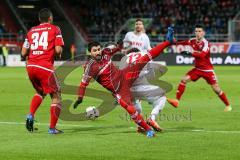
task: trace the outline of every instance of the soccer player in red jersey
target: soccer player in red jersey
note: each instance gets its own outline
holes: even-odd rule
[[[167,47],[173,42],[173,30],[171,27],[168,30],[167,39],[168,40],[164,42],[149,50],[149,52],[140,58],[139,61],[134,64],[128,66],[121,70],[117,69],[113,64],[111,60],[112,55],[121,49],[120,44],[118,47],[111,49],[105,49],[102,51],[99,43],[95,42],[89,43],[88,48],[88,52],[89,50],[91,56],[90,60],[86,62],[83,76],[80,84],[78,96],[76,101],[74,104],[74,109],[82,102],[84,94],[85,94],[85,90],[91,79],[93,78],[105,88],[111,92],[118,101],[118,102],[130,115],[133,120],[146,131],[147,137],[154,137],[154,131],[150,127],[144,120],[142,116],[138,113],[133,104],[133,98],[131,94],[130,89],[134,81],[138,78],[139,74],[142,69],[148,62],[156,57]]]
[[[64,46],[64,43],[60,29],[56,26],[52,24],[53,20],[52,12],[48,9],[45,8],[39,11],[39,17],[40,25],[32,27],[27,34],[25,41],[22,48],[22,56],[27,58],[27,62],[26,67],[29,78],[32,84],[36,91],[36,93],[33,97],[30,106],[30,110],[27,116],[26,121],[26,128],[31,132],[33,131],[34,117],[36,112],[42,101],[47,94],[50,94],[52,101],[50,109],[51,116],[50,121],[49,134],[57,134],[63,132],[55,128],[61,111],[61,97],[60,88],[56,76],[54,72],[54,56],[57,55],[60,57],[62,52],[62,46]]]
[[[200,78],[201,78],[205,79],[207,83],[211,86],[213,90],[219,97],[226,106],[224,110],[226,112],[231,111],[232,109],[226,96],[224,92],[222,91],[217,82],[217,78],[210,60],[210,45],[208,41],[204,38],[205,32],[203,26],[199,25],[196,25],[195,30],[195,38],[185,41],[176,42],[176,45],[188,45],[192,47],[193,52],[191,52],[185,51],[181,53],[193,56],[195,59],[195,67],[187,73],[181,81],[178,87],[178,89],[176,95],[176,99],[168,99],[168,100],[173,106],[178,107],[179,103],[180,100],[185,90],[186,84],[191,81],[196,81]]]

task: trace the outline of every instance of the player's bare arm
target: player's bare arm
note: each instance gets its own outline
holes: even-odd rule
[[[55,46],[55,55],[57,55],[60,59],[61,57],[61,53],[62,55],[63,50],[62,46]]]
[[[28,57],[26,56],[30,53],[29,52],[28,48],[22,47],[21,54],[23,58]]]

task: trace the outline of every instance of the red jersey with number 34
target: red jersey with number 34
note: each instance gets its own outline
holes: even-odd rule
[[[49,23],[41,23],[40,25],[32,27],[28,33],[27,34],[23,47],[31,49],[30,50],[28,58],[27,65],[35,65],[45,67],[51,69],[53,69],[55,50],[55,46],[64,46],[64,42],[62,37],[61,30],[56,26]]]

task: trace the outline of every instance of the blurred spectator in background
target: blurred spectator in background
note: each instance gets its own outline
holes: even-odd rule
[[[24,30],[19,30],[18,35],[17,39],[18,37],[18,41],[23,42],[24,40],[24,35],[25,35],[23,31]]]
[[[71,61],[75,62],[75,57],[77,49],[76,48],[75,44],[71,44],[70,49],[71,57]]]
[[[2,47],[3,63],[3,66],[6,66],[6,61],[8,54],[8,49],[6,45],[4,43]]]

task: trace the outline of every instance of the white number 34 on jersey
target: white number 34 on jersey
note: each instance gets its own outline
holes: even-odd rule
[[[36,32],[32,34],[31,39],[32,37],[32,41],[33,43],[31,45],[31,50],[34,50],[39,49],[38,47],[42,46],[43,48],[43,50],[47,50],[48,44],[48,32],[42,32],[42,33],[40,36],[38,32]]]

